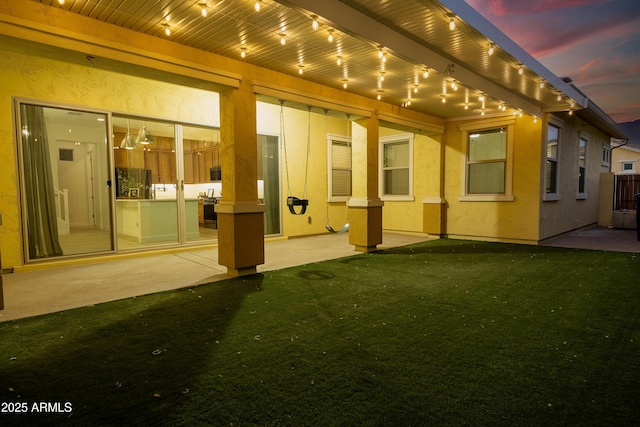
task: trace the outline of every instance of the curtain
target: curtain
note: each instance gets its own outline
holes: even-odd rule
[[[27,230],[29,250],[29,259],[35,259],[62,255],[63,252],[58,239],[58,232],[53,177],[43,107],[21,104],[20,108],[22,131],[22,147],[24,167],[24,184],[27,209]]]

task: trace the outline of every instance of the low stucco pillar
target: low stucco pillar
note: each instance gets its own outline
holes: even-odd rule
[[[372,117],[358,121],[352,123],[352,163],[353,185],[353,195],[348,204],[350,222],[349,243],[354,246],[356,251],[367,252],[376,250],[377,245],[382,243],[382,208],[384,204],[378,197],[378,170],[379,120],[375,112]]]
[[[221,111],[221,139],[220,148],[222,183],[222,199],[215,207],[218,220],[218,263],[226,267],[228,274],[237,276],[257,273],[257,266],[264,263],[264,206],[258,202],[257,181],[258,174],[256,108],[256,97],[248,83],[242,81],[239,88],[226,90],[220,93]]]
[[[445,233],[445,227],[446,221],[445,217],[446,207],[446,202],[444,198],[438,197],[426,197],[422,199],[423,213],[423,232],[432,235],[442,237]]]

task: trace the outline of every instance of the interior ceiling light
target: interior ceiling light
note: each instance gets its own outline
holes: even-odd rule
[[[381,89],[377,91],[377,100],[381,100],[382,96],[382,95],[384,92],[384,90],[381,90]]]
[[[414,87],[413,92],[416,93],[418,92],[418,85],[414,85]]]
[[[494,44],[492,43],[491,43],[487,51],[488,55],[490,55],[490,56],[494,54],[495,50]]]
[[[382,81],[386,80],[385,79],[385,73],[383,72],[381,72],[379,76],[379,80]]]
[[[456,28],[456,24],[454,19],[456,15],[452,13],[450,13],[445,16],[449,17],[449,22],[448,26],[450,31],[454,31]]]
[[[260,0],[256,0],[255,3],[254,8],[256,12],[259,12],[261,8]]]
[[[317,18],[318,17],[314,15],[313,17],[312,15],[312,26],[313,30],[317,30],[319,28],[319,24]]]
[[[483,94],[480,94],[478,98],[480,100],[478,101],[484,102],[485,98]]]
[[[146,125],[143,124],[143,126],[139,131],[137,137],[135,141],[136,144],[148,145],[153,142],[153,138],[150,132],[147,130]]]

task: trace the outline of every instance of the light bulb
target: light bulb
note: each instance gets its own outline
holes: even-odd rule
[[[334,40],[333,33],[334,32],[330,30],[329,33],[328,38],[328,40],[331,44]]]
[[[64,5],[65,4],[65,0],[58,0],[58,2],[60,5]]]
[[[260,2],[259,0],[256,0],[254,7],[256,12],[259,12],[261,7]]]
[[[345,79],[343,81],[343,88],[346,89],[348,85],[348,81],[349,80]]]
[[[207,13],[206,4],[203,4],[201,11],[202,18],[203,17],[207,17],[208,11]]]
[[[377,96],[377,100],[381,100],[381,94],[378,94]]]
[[[304,65],[300,64],[299,66],[299,70],[298,72],[301,76],[303,73],[303,71]]]
[[[539,86],[540,89],[543,89],[545,85],[544,82],[545,81],[540,81]]]
[[[493,55],[495,51],[494,46],[493,44],[490,44],[490,46],[487,52],[488,52],[488,55]]]
[[[446,97],[445,95],[441,95],[442,101],[441,101],[443,104],[446,103]]]
[[[383,73],[381,73],[379,79],[381,80],[379,81],[384,81],[385,79],[385,74]]]
[[[378,54],[378,58],[382,59],[384,55],[384,54],[382,49],[379,49]]]
[[[341,56],[337,56],[337,62],[336,60],[337,65],[341,65],[342,63],[342,58]]]
[[[428,78],[429,76],[429,71],[427,70],[426,69],[423,73],[423,78]]]
[[[559,94],[557,96],[557,101],[561,101],[562,100],[562,96],[563,95]]]
[[[467,110],[468,110],[469,107],[467,103],[465,103],[464,109]]]
[[[312,23],[312,27],[315,31],[316,30],[319,28],[319,25],[316,17],[314,17]]]
[[[280,37],[281,37],[280,39],[280,43],[281,45],[285,45],[286,43],[286,36],[283,34],[281,34]]]
[[[478,99],[480,100],[478,101],[482,101],[481,102],[485,100],[485,99],[484,95],[480,95]]]
[[[242,47],[244,48],[239,49],[241,50],[240,56],[241,54],[241,58],[245,58],[246,56],[246,48]]]
[[[414,88],[413,92],[416,93],[418,92],[418,86],[416,86],[418,85],[414,86]]]
[[[456,26],[455,22],[453,18],[450,18],[449,25],[449,30],[451,31],[455,30]]]
[[[518,70],[518,74],[521,75],[523,75],[524,71],[524,69],[522,65],[521,65]]]
[[[170,36],[171,35],[171,31],[168,25],[166,25],[164,31],[166,36]]]

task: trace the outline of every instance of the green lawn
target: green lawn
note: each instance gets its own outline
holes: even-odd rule
[[[29,414],[0,414],[0,425],[281,426],[414,426],[465,425],[473,426],[640,425],[640,257],[634,254],[448,240],[439,240],[406,247],[349,257],[200,286],[0,324],[0,400],[4,412],[27,407]],[[33,413],[40,403],[60,404],[61,414]]]

